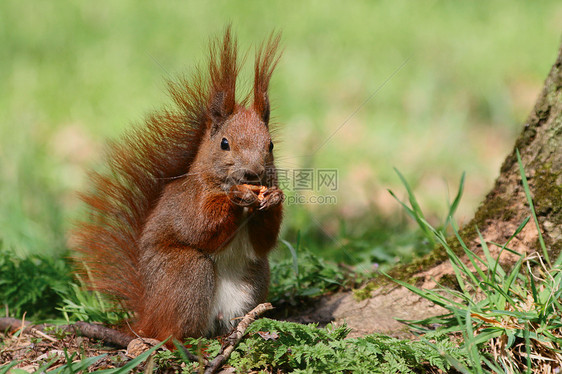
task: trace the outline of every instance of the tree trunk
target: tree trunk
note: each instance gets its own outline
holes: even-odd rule
[[[487,242],[504,244],[531,212],[521,180],[516,150],[520,152],[542,235],[551,260],[555,259],[562,250],[562,45],[558,57],[547,78],[542,91],[516,142],[513,150],[506,158],[494,186],[478,209],[473,219],[460,232],[465,242],[478,253],[480,249],[476,226]],[[333,295],[323,299],[311,309],[293,320],[304,322],[327,322],[331,320],[345,322],[351,327],[353,336],[374,332],[379,332],[396,336],[404,336],[408,331],[394,318],[411,319],[423,319],[445,311],[401,287],[387,283],[373,292],[371,298],[357,303],[349,293]],[[396,268],[390,274],[396,278],[415,282],[418,286],[427,288],[435,285],[434,280],[453,273],[444,250],[436,249],[429,255],[409,265]],[[542,252],[535,223],[531,219],[522,232],[510,242],[509,247],[521,253]],[[512,261],[518,256],[501,254],[503,263]],[[497,255],[498,247],[490,244],[490,250]],[[458,245],[455,252],[462,255],[462,248]],[[376,281],[383,281],[382,277]]]
[[[562,46],[558,57],[547,78],[543,89],[532,112],[528,118],[511,154],[505,159],[494,187],[477,211],[471,224],[487,231],[486,240],[502,243],[513,233],[513,225],[517,225],[531,213],[521,181],[519,167],[515,151],[519,149],[542,234],[551,259],[557,257],[562,249]],[[526,243],[518,248],[519,252],[540,250],[536,229],[533,234],[523,239]],[[535,228],[532,224],[527,226]]]

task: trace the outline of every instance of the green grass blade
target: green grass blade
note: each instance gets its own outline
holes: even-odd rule
[[[92,365],[102,358],[108,354],[98,355],[100,356],[90,357],[86,358],[79,361],[73,362],[74,354],[69,357],[65,350],[65,356],[68,363],[50,372],[51,373],[55,374],[68,372],[73,373],[80,371],[85,371],[88,367]]]
[[[470,280],[476,284],[478,284],[478,281],[472,273],[460,259],[452,250],[448,244],[445,237],[443,232],[439,231],[434,228],[422,217],[417,217],[418,224],[426,231],[432,235],[445,249],[451,262],[456,278],[460,288],[464,291],[465,293],[467,289],[462,274],[465,274]]]
[[[482,356],[482,359],[485,364],[492,370],[492,373],[497,374],[507,374],[507,372],[502,369],[494,363],[484,356]]]
[[[392,190],[389,189],[387,190],[391,195],[406,211],[410,217],[417,221],[417,217],[415,212],[398,198]]]
[[[279,240],[287,246],[287,247],[290,251],[292,259],[292,263],[294,272],[297,279],[298,279],[299,272],[298,265],[298,259],[297,252],[293,246],[292,247],[291,243],[283,239]]]
[[[452,220],[455,213],[457,209],[463,194],[464,189],[465,177],[466,173],[464,172],[463,171],[459,185],[459,189],[458,190],[455,198],[449,209],[443,228],[444,230],[448,225],[451,220]]]
[[[465,305],[454,301],[436,293],[430,290],[424,290],[412,285],[408,283],[391,277],[387,273],[382,272],[382,274],[389,278],[394,282],[406,288],[417,295],[426,299],[434,303],[435,304],[451,311],[458,311],[464,309]]]
[[[543,256],[548,264],[551,265],[547,249],[542,235],[541,230],[536,214],[530,191],[527,179],[524,170],[519,150],[516,148],[516,153],[519,166],[520,173],[525,193],[531,212],[534,221],[537,229],[540,245],[543,252]]]
[[[562,264],[562,253],[560,253],[555,261],[553,268],[559,268]]]
[[[466,275],[470,271],[464,271],[465,266],[452,250],[446,248],[446,251],[449,257],[451,265],[454,271],[456,279],[462,292],[466,295],[468,294],[468,290],[466,285],[462,276],[463,272]]]
[[[500,276],[501,280],[505,276],[505,272],[501,266],[499,266],[498,260],[494,260],[491,255],[489,248],[480,231],[476,226],[476,230],[479,236],[481,245],[486,259],[491,281],[493,282],[497,281],[495,280],[496,274]],[[494,269],[494,271],[490,270]]]
[[[485,261],[478,256],[471,250],[466,245],[462,239],[459,233],[458,228],[455,222],[451,220],[451,225],[453,229],[455,235],[457,239],[475,270],[478,274],[483,280],[488,279],[487,275],[482,271],[478,263],[485,265],[487,265]],[[488,290],[480,286],[484,283],[477,280],[475,276],[465,267],[469,274],[467,274],[470,278],[475,288],[480,288],[488,296]]]
[[[409,199],[411,205],[413,210],[421,217],[423,217],[423,214],[421,208],[418,203],[416,198],[407,181],[397,168],[394,168],[394,170],[398,175],[401,181],[405,187],[406,188]]]
[[[505,299],[512,304],[516,302],[501,288],[501,287],[494,283],[486,282],[485,282],[489,287],[497,292]],[[503,303],[496,302],[496,304],[500,304],[503,305]]]
[[[507,250],[514,254],[521,256],[523,256],[521,254],[515,251],[508,249],[507,246],[515,236],[519,234],[523,229],[529,221],[530,217],[527,217],[518,227],[503,246],[501,246],[500,253],[499,251],[498,256],[496,260],[496,265],[494,268],[494,273],[496,273],[500,258],[504,250]]]
[[[6,365],[0,366],[0,374],[4,374],[8,373],[11,368],[19,363],[19,361],[15,361]]]
[[[150,355],[162,346],[163,346],[168,339],[161,342],[150,349],[144,352],[120,368],[101,370],[96,373],[107,374],[118,374],[127,373],[139,365],[147,359],[148,359]]]
[[[529,324],[527,323],[525,324],[525,328],[523,331],[525,341],[526,357],[527,370],[526,371],[527,374],[531,374],[531,363],[531,348],[530,337]]]
[[[464,281],[462,278],[461,274],[465,274],[473,283],[478,283],[478,281],[472,273],[454,252],[449,246],[443,233],[433,228],[425,219],[421,218],[420,222],[426,226],[426,227],[443,246],[447,253],[452,265],[454,270],[460,287],[465,291],[466,287]]]
[[[394,168],[395,171],[406,189],[408,196],[409,201],[412,208],[411,210],[414,218],[422,229],[426,235],[428,240],[435,246],[435,241],[431,234],[427,230],[420,220],[420,218],[424,220],[424,216],[420,206],[411,188],[405,178],[398,170],[399,169]],[[397,197],[391,193],[395,198]]]
[[[504,334],[504,330],[503,329],[495,328],[488,328],[481,330],[480,333],[475,336],[474,337],[473,344],[476,346],[487,342],[494,338],[496,338]]]
[[[469,306],[465,312],[464,319],[464,323],[465,329],[464,333],[465,337],[465,346],[467,350],[468,354],[477,373],[483,373],[482,368],[480,364],[481,360],[481,356],[477,348],[477,345],[474,338],[474,333],[472,325],[471,310]]]
[[[504,292],[507,293],[510,289],[513,282],[518,275],[519,275],[524,258],[522,255],[512,269],[509,275],[506,279],[503,288]]]

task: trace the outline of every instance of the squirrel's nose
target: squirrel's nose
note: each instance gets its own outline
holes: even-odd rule
[[[262,180],[265,173],[265,167],[261,165],[255,165],[250,168],[247,168],[243,170],[243,180],[248,183],[258,183]]]

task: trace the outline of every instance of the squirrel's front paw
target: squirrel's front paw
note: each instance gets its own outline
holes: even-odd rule
[[[244,185],[234,185],[230,190],[228,195],[231,201],[235,204],[243,207],[258,206],[259,202],[258,196],[250,189]]]
[[[266,210],[274,206],[281,204],[284,199],[284,194],[282,190],[275,186],[269,188],[263,192],[263,198],[260,203],[259,210]]]

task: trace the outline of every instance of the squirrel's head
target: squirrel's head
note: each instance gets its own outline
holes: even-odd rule
[[[275,178],[275,169],[273,163],[273,142],[269,131],[270,113],[270,105],[268,95],[269,82],[279,58],[277,52],[280,36],[274,34],[256,51],[253,92],[253,101],[249,107],[236,103],[235,97],[237,76],[239,69],[236,60],[237,48],[228,28],[222,42],[217,42],[212,46],[209,64],[209,84],[206,96],[205,122],[206,126],[206,133],[197,153],[196,166],[204,177],[212,179],[211,182],[226,190],[237,184],[249,184],[270,185]],[[241,101],[245,104],[251,100],[249,98]]]
[[[225,190],[229,190],[233,185],[244,184],[268,185],[275,171],[273,160],[273,142],[268,127],[268,118],[264,118],[263,113],[259,113],[254,109],[249,109],[239,106],[233,113],[218,126],[212,128],[207,140],[201,148],[198,156],[207,161],[210,168],[206,174],[214,179]]]

